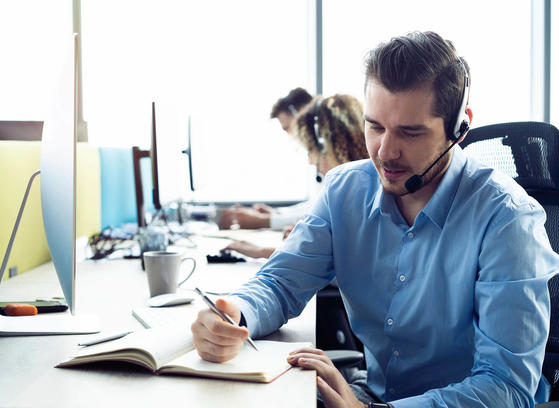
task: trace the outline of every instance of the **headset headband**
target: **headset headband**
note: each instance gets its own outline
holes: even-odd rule
[[[469,78],[467,70],[465,65],[459,57],[459,62],[464,72],[464,83],[462,95],[462,99],[461,104],[456,115],[455,124],[451,134],[447,136],[452,140],[457,140],[461,138],[469,129],[470,119],[466,112],[466,108],[469,98]]]

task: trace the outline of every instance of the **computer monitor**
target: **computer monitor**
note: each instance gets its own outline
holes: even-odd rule
[[[54,89],[52,109],[45,121],[41,146],[41,197],[43,221],[48,245],[54,266],[66,301],[72,314],[74,314],[76,305],[75,288],[76,258],[76,162],[78,103],[77,73],[79,72],[79,48],[80,44],[78,35],[74,34],[71,48],[72,66],[63,70],[58,89]],[[71,71],[74,75],[68,75]]]
[[[151,148],[150,153],[152,176],[152,199],[155,209],[159,211],[162,208],[159,193],[158,156],[156,129],[156,121],[155,106],[155,102],[152,102],[151,119]]]
[[[157,102],[157,120],[156,116],[156,104],[152,101],[151,118],[151,146],[150,153],[152,172],[152,198],[155,209],[160,210],[171,203],[184,201],[188,196],[186,176],[187,160],[183,153],[185,147],[181,143],[181,137],[186,131],[185,126],[187,121],[182,121],[175,105]]]
[[[192,135],[191,122],[191,115],[188,118],[188,134],[187,132],[188,145],[187,149],[184,150],[183,153],[187,154],[188,161],[189,179],[189,184],[191,192],[195,191],[194,181],[193,168],[192,140],[191,133]]]

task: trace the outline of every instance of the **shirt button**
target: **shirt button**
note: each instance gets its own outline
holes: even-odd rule
[[[399,278],[400,281],[403,282],[406,280],[406,279],[405,275],[400,275]]]
[[[408,232],[407,236],[408,236],[409,239],[413,239],[414,237],[414,233],[412,232]]]
[[[395,357],[399,357],[399,351],[395,350],[393,353],[393,354]]]
[[[389,391],[391,394],[395,394],[396,392],[394,388],[390,388]]]
[[[393,319],[392,318],[389,318],[387,319],[387,323],[390,327],[393,323]]]

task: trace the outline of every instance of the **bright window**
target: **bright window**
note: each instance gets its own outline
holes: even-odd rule
[[[53,91],[57,89],[57,83],[65,73],[62,69],[71,67],[71,58],[68,65],[60,62],[68,59],[68,46],[71,42],[72,28],[72,17],[71,0],[46,2],[41,0],[24,0],[20,1],[0,1],[0,53],[1,57],[0,76],[0,120],[43,120],[53,102]]]
[[[309,88],[310,78],[307,57],[307,34],[308,20],[307,3],[299,0],[289,0],[271,3],[254,0],[240,1],[180,1],[95,0],[82,1],[85,109],[90,141],[100,145],[139,145],[149,149],[151,101],[161,106],[174,106],[179,131],[176,135],[186,148],[188,116],[191,117],[195,186],[198,190],[193,198],[199,200],[263,200],[304,199],[307,194],[309,168],[305,153],[282,131],[278,121],[269,119],[271,108],[275,101],[296,86]],[[158,111],[158,126],[163,126],[164,108]]]
[[[501,0],[497,1],[475,0],[465,2],[442,0],[402,0],[390,2],[359,0],[343,1],[324,1],[324,94],[349,93],[362,99],[364,79],[364,57],[367,51],[380,42],[411,31],[434,31],[453,42],[460,56],[464,56],[470,65],[472,81],[470,104],[474,112],[473,126],[478,127],[486,124],[510,121],[530,120],[530,1],[520,0]]]
[[[82,0],[84,115],[88,123],[90,143],[101,146],[138,146],[150,148],[150,109],[152,100],[158,104],[158,128],[162,137],[166,127],[176,127],[174,138],[185,148],[187,123],[190,115],[195,159],[195,183],[198,190],[192,198],[199,200],[270,200],[301,199],[306,197],[310,178],[305,152],[285,135],[277,122],[269,119],[269,112],[274,102],[294,87],[303,86],[313,93],[312,0],[285,0],[281,2],[250,0],[233,1],[135,0]],[[413,30],[433,30],[453,41],[459,52],[469,62],[472,72],[471,105],[474,112],[473,126],[531,119],[530,26],[531,2],[524,0],[474,0],[466,2],[439,0],[385,2],[366,0],[323,0],[324,94],[349,93],[361,99],[363,95],[363,58],[367,51],[379,42]],[[0,2],[0,30],[2,61],[0,80],[0,120],[42,120],[53,99],[52,88],[60,72],[65,53],[66,35],[71,26],[71,0],[22,0]],[[559,8],[552,7],[551,123],[559,124],[559,81],[554,73],[559,71],[559,30],[554,29],[559,21]],[[185,189],[186,173],[176,187]]]
[[[233,1],[133,0],[82,0],[83,95],[84,117],[88,124],[89,143],[100,146],[150,147],[150,112],[152,100],[157,103],[158,137],[166,137],[164,129],[178,129],[172,136],[186,148],[188,118],[191,117],[193,146],[195,153],[195,177],[196,195],[184,198],[201,200],[293,200],[306,198],[311,176],[305,152],[281,130],[279,123],[269,118],[272,104],[294,87],[301,86],[312,92],[312,72],[309,68],[309,6],[306,1],[292,0],[271,3],[254,0]],[[0,30],[2,54],[0,120],[44,120],[53,99],[51,88],[64,63],[67,41],[72,31],[72,0],[23,0],[0,2]],[[185,189],[187,174],[177,179],[176,189]]]

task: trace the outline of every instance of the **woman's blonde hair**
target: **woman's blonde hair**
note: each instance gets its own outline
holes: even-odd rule
[[[349,95],[336,95],[324,98],[317,96],[300,112],[295,121],[293,134],[308,152],[330,153],[340,163],[361,159],[368,158],[364,136],[363,108],[361,103],[355,98]]]

